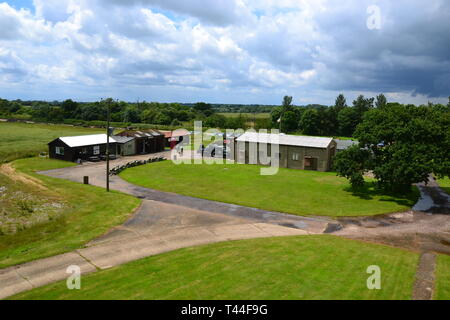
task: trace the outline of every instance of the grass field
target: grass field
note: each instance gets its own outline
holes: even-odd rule
[[[229,118],[236,118],[240,116],[241,115],[249,118],[250,119],[255,119],[253,118],[260,119],[266,119],[270,118],[270,113],[219,113],[219,114]]]
[[[61,125],[32,124],[20,123],[2,123],[0,125],[0,134],[1,138],[0,143],[0,163],[11,161],[16,159],[35,156],[41,152],[48,152],[47,143],[58,137],[65,136],[82,135],[100,133],[104,131],[103,130],[78,127],[74,127]]]
[[[450,256],[443,255],[439,255],[437,260],[436,281],[436,285],[434,298],[438,300],[450,300]]]
[[[31,158],[14,161],[13,165],[19,172],[30,175],[32,180],[40,183],[46,188],[32,191],[40,196],[40,201],[57,202],[64,203],[64,212],[45,222],[11,235],[0,235],[0,268],[66,252],[79,248],[94,238],[103,234],[111,228],[124,222],[141,201],[131,196],[115,192],[107,193],[104,189],[92,186],[75,183],[70,181],[43,176],[33,173],[36,171],[53,169],[73,165],[72,163],[38,158]]]
[[[438,179],[437,181],[440,187],[449,194],[450,194],[450,178],[444,178],[442,179]]]
[[[64,281],[30,291],[11,298],[14,299],[410,299],[418,258],[418,254],[399,249],[323,235],[236,241],[183,249],[147,258],[108,270],[85,276],[81,280],[81,290],[68,290]],[[369,275],[365,272],[370,265],[378,265],[382,271],[381,290],[369,290],[366,285]]]
[[[329,173],[284,169],[280,169],[278,174],[271,176],[260,176],[260,167],[255,165],[176,165],[169,161],[157,163],[128,169],[121,173],[121,177],[130,182],[138,185],[168,192],[172,192],[190,196],[242,205],[252,207],[301,215],[352,216],[371,215],[408,210],[416,201],[418,197],[417,189],[407,196],[397,196],[383,194],[376,190],[373,184],[369,183],[365,189],[358,192],[352,192],[346,179],[337,177],[334,173]]]

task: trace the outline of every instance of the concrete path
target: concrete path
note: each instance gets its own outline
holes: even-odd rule
[[[111,188],[143,199],[142,205],[126,223],[111,230],[106,234],[95,239],[82,248],[72,252],[0,270],[0,299],[53,282],[67,279],[69,275],[66,271],[70,265],[80,266],[82,274],[86,274],[120,265],[135,260],[181,248],[225,241],[280,236],[304,235],[322,233],[331,221],[330,219],[300,217],[211,201],[182,196],[134,186],[117,177],[111,177]],[[88,175],[92,184],[104,187],[104,163],[99,163],[49,171],[42,174],[82,182],[83,176]],[[125,160],[116,160],[114,166]],[[143,157],[132,157],[138,159]]]
[[[436,258],[436,254],[431,252],[427,252],[421,254],[416,274],[416,279],[413,290],[412,299],[415,300],[432,300],[434,292],[435,286],[435,278]]]

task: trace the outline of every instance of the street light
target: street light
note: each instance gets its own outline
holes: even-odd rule
[[[109,146],[110,126],[110,104],[111,102],[109,98],[107,101],[107,138],[106,157],[106,189],[108,193],[110,191],[109,184],[109,166]]]

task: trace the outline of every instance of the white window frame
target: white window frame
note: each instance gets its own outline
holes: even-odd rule
[[[55,153],[58,155],[60,155],[64,156],[64,147],[58,147],[58,145],[55,149]]]
[[[100,155],[100,146],[93,146],[93,155]]]
[[[293,153],[292,156],[292,160],[295,161],[299,161],[299,153]]]

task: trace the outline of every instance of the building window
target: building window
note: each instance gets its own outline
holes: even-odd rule
[[[82,154],[86,155],[88,152],[87,153],[87,148],[82,148]]]
[[[56,147],[56,150],[55,151],[57,155],[64,155],[64,147]]]
[[[292,156],[292,160],[297,161],[299,160],[299,154],[297,153],[293,153]]]
[[[93,149],[93,154],[95,155],[99,155],[100,153],[100,146],[94,146]]]

